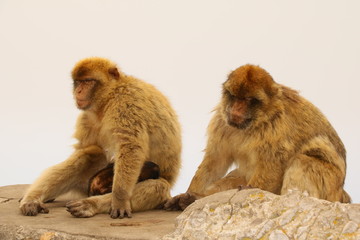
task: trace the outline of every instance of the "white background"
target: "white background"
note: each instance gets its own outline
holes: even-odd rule
[[[153,84],[169,97],[180,118],[183,131],[183,164],[177,184],[173,190],[173,194],[184,192],[202,159],[206,138],[206,127],[211,116],[211,111],[220,98],[221,86],[230,71],[246,63],[257,64],[269,71],[276,81],[298,90],[323,111],[338,132],[347,149],[347,174],[345,187],[355,202],[360,203],[359,181],[360,177],[360,107],[359,84],[360,54],[360,1],[311,1],[240,1],[213,1],[131,0],[127,1],[85,0],[39,1],[0,0],[0,185],[31,183],[44,169],[65,159],[72,151],[74,125],[79,112],[73,102],[70,72],[74,64],[80,59],[91,56],[99,56],[109,58],[116,62],[125,73],[135,76]]]

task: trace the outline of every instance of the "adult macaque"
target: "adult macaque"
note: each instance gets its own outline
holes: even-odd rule
[[[108,193],[112,191],[113,178],[114,174],[114,165],[115,164],[111,163],[103,169],[98,172],[92,177],[90,178],[89,183],[88,192],[88,196],[102,195]],[[149,161],[145,161],[138,178],[137,183],[144,181],[148,179],[158,179],[160,174],[160,169],[158,165],[154,163]]]
[[[112,193],[87,198],[67,203],[67,211],[77,217],[90,217],[98,213],[110,213],[111,218],[131,217],[132,211],[142,211],[155,208],[170,197],[170,188],[174,183],[180,167],[181,139],[180,128],[176,114],[165,97],[151,85],[120,72],[115,64],[103,58],[90,58],[80,61],[71,72],[74,83],[74,96],[78,108],[83,110],[78,120],[75,135],[78,142],[75,146],[75,151],[67,160],[50,168],[42,174],[28,190],[20,204],[21,211],[24,215],[33,216],[43,212],[48,212],[43,203],[71,190],[78,190],[87,193],[89,179],[96,173],[110,163],[114,163],[114,177],[112,187]],[[137,183],[138,178],[145,161],[152,161],[160,167],[160,174],[159,179],[151,179]]]
[[[257,66],[251,65],[245,65],[232,72],[223,86],[222,98],[208,127],[208,139],[204,158],[191,182],[187,192],[174,197],[165,203],[165,209],[184,209],[196,199],[218,192],[242,186],[249,186],[259,188],[277,194],[284,194],[290,189],[297,189],[308,192],[311,196],[331,201],[350,202],[350,197],[343,189],[346,170],[346,154],[343,144],[335,131],[326,118],[316,107],[299,95],[296,91],[275,82],[265,70]],[[238,167],[224,177],[229,168],[233,163]]]

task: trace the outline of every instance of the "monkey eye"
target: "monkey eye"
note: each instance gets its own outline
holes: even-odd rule
[[[91,82],[96,81],[96,79],[92,79],[88,78],[89,79],[75,80],[74,81],[74,85],[75,87],[79,85],[81,83],[87,84]]]
[[[252,105],[256,105],[262,102],[258,99],[254,97],[249,97],[245,99]]]

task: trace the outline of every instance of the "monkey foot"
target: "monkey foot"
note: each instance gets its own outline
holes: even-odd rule
[[[87,217],[91,217],[95,215],[94,207],[92,203],[88,200],[80,200],[76,201],[71,201],[66,204],[66,210],[76,217],[86,218]]]

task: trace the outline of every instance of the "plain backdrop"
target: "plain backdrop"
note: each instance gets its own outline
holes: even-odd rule
[[[82,58],[93,56],[105,57],[117,62],[122,71],[151,83],[168,96],[179,116],[182,125],[183,143],[181,174],[171,194],[185,192],[202,158],[206,140],[206,127],[212,115],[211,111],[220,99],[221,85],[231,71],[243,64],[252,63],[264,68],[279,82],[295,89],[321,109],[337,131],[347,148],[347,173],[345,187],[355,202],[360,203],[359,181],[360,177],[360,98],[359,94],[360,44],[360,1],[312,1],[277,1],[205,0],[201,1],[143,0],[118,1],[114,0],[23,0],[0,0],[0,174],[0,186],[14,184],[31,183],[46,168],[62,161],[70,155],[75,141],[72,136],[78,111],[73,102],[70,72],[74,64]]]

